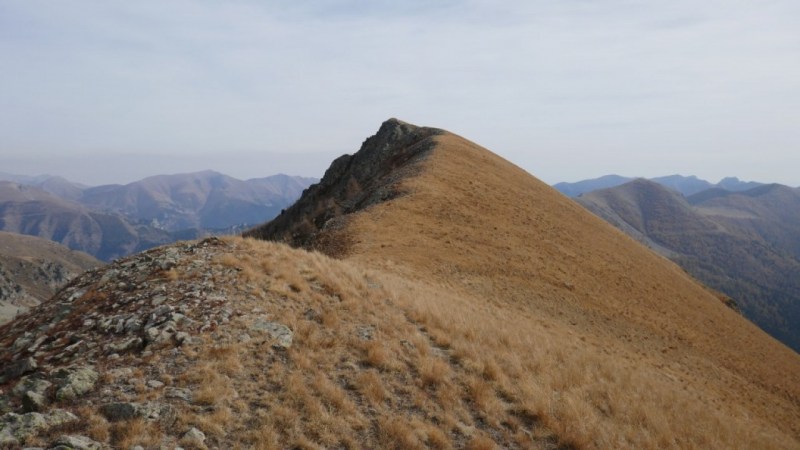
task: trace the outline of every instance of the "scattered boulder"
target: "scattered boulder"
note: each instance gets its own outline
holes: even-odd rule
[[[36,412],[32,412],[23,414],[8,413],[0,417],[0,447],[4,448],[16,446],[20,445],[29,439],[37,435],[44,433],[53,428],[59,426],[79,420],[75,415],[67,411],[60,409],[55,409],[46,414]]]
[[[31,357],[21,359],[5,365],[4,369],[0,369],[0,384],[3,384],[20,376],[33,371],[37,369],[38,365],[35,359]]]
[[[178,388],[170,387],[166,388],[164,394],[167,399],[178,399],[190,403],[192,402],[192,393],[188,389],[182,388]]]
[[[141,403],[131,402],[115,402],[102,405],[100,409],[101,414],[109,421],[114,422],[129,420],[137,418],[142,418],[147,420],[154,421],[167,425],[172,424],[176,418],[176,413],[173,407],[169,405],[156,402]]]
[[[99,378],[99,374],[90,366],[79,366],[77,367],[70,367],[57,370],[54,376],[61,381],[58,382],[59,387],[56,393],[57,400],[72,400],[92,390]]]
[[[47,400],[44,395],[33,391],[28,391],[23,394],[22,399],[23,411],[28,412],[35,412],[42,411],[47,404]]]
[[[136,403],[120,402],[106,404],[101,406],[100,411],[103,416],[109,421],[114,422],[133,419],[141,416],[141,405]]]
[[[276,340],[275,346],[281,348],[290,348],[293,342],[293,333],[287,326],[277,322],[268,321],[264,318],[259,318],[249,327],[254,331],[269,333],[270,337]]]
[[[183,436],[183,441],[194,444],[199,446],[203,446],[206,438],[205,434],[201,431],[194,427],[191,427]]]
[[[56,447],[50,450],[101,450],[103,445],[87,437],[78,435],[62,435],[52,444]]]

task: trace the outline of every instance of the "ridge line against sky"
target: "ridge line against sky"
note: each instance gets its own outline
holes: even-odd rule
[[[740,1],[519,1],[310,1],[293,3],[245,1],[217,2],[175,0],[163,2],[0,0],[0,156],[3,172],[52,173],[89,184],[124,182],[155,174],[213,169],[245,180],[280,172],[319,177],[335,155],[350,153],[388,117],[448,129],[493,150],[547,182],[574,181],[616,172],[651,177],[672,173],[693,174],[713,181],[729,175],[796,186],[800,183],[800,135],[797,131],[800,79],[800,3],[794,0]]]

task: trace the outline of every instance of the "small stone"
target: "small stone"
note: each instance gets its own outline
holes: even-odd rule
[[[175,340],[178,345],[183,345],[190,344],[191,342],[191,336],[186,332],[179,332],[175,334]]]
[[[23,396],[26,392],[31,391],[40,394],[44,394],[51,385],[53,384],[46,380],[35,377],[37,375],[32,375],[21,378],[12,390],[11,393],[19,397]]]
[[[132,419],[141,416],[140,405],[136,403],[116,402],[102,405],[100,409],[101,414],[106,417],[109,421],[113,422]]]
[[[85,436],[77,435],[61,435],[54,443],[55,445],[74,450],[98,450],[102,448],[101,444]]]
[[[21,441],[23,442],[52,428],[67,424],[78,420],[78,417],[62,409],[56,409],[47,414],[42,414],[37,412],[33,412],[22,414],[9,413],[0,417],[0,448],[14,447],[19,445]]]
[[[24,374],[34,371],[38,366],[36,360],[30,357],[5,365],[4,369],[0,369],[0,384],[3,384]]]
[[[356,332],[358,336],[361,340],[372,340],[374,335],[375,327],[370,325],[360,325],[356,327]]]
[[[99,378],[99,374],[91,367],[87,366],[79,366],[65,369],[60,369],[56,372],[55,377],[60,378],[59,388],[56,393],[56,398],[60,400],[72,400],[92,390]]]
[[[106,345],[106,350],[113,353],[123,352],[132,349],[142,346],[142,338],[135,337],[119,343],[113,343]]]
[[[47,403],[47,400],[45,396],[39,393],[32,391],[27,391],[22,397],[23,412],[37,412],[43,410]]]
[[[282,348],[287,348],[291,347],[293,340],[293,332],[285,325],[275,322],[268,321],[262,318],[256,320],[251,327],[251,330],[267,332],[272,338],[276,340],[276,344],[274,346]]]
[[[183,439],[198,445],[203,444],[206,438],[205,434],[201,431],[194,427],[192,427],[183,435]]]
[[[178,399],[182,400],[186,402],[192,402],[192,393],[188,389],[182,388],[169,387],[165,389],[164,394],[166,398],[171,399]]]
[[[156,380],[151,380],[147,381],[146,385],[151,388],[156,389],[162,388],[164,385],[164,383],[160,381]]]

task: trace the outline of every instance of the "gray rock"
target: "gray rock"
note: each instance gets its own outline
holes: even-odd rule
[[[286,326],[277,322],[268,321],[263,318],[259,318],[251,325],[250,330],[269,333],[270,337],[276,340],[275,346],[283,348],[287,348],[291,347],[293,340],[293,332]]]
[[[186,345],[191,344],[192,340],[190,335],[186,332],[177,332],[174,337],[177,344],[180,345]]]
[[[192,427],[183,435],[183,439],[189,442],[200,445],[203,444],[206,438],[205,434],[201,431],[194,427]]]
[[[67,449],[78,450],[98,450],[102,448],[101,444],[87,437],[78,435],[61,435],[54,443],[57,447],[62,446]]]
[[[12,411],[12,410],[9,397],[5,395],[0,395],[0,415],[3,415],[7,413]]]
[[[33,353],[34,353],[45,340],[47,340],[47,336],[46,335],[42,335],[34,341],[30,347],[28,347],[28,352]]]
[[[100,411],[102,415],[112,422],[141,418],[152,421],[157,421],[164,425],[170,426],[176,420],[176,411],[169,405],[155,402],[143,403],[145,404],[130,402],[116,402],[107,404],[101,406]]]
[[[100,409],[101,414],[108,420],[112,422],[134,419],[134,418],[141,417],[140,405],[136,403],[116,402],[102,405]]]
[[[0,447],[4,448],[16,446],[32,437],[47,432],[49,429],[79,420],[76,416],[64,410],[56,409],[47,414],[33,412],[22,414],[8,413],[0,417]]]
[[[61,380],[58,382],[59,388],[56,393],[57,400],[72,400],[92,390],[99,378],[99,374],[90,366],[79,366],[57,370],[55,377]]]
[[[151,388],[156,389],[162,388],[164,385],[164,383],[160,381],[156,380],[151,380],[147,381],[146,385]]]
[[[34,341],[33,334],[29,332],[25,332],[22,336],[18,337],[14,342],[11,347],[13,352],[17,352],[31,345]]]
[[[119,343],[113,343],[106,345],[106,351],[114,353],[122,352],[142,346],[142,338],[135,337]]]
[[[190,403],[192,400],[192,393],[187,389],[182,388],[167,387],[164,392],[165,397],[169,399],[177,399],[185,401]]]
[[[375,327],[371,325],[360,325],[356,327],[356,332],[358,336],[361,340],[372,340],[375,332]]]
[[[33,376],[28,376],[21,378],[12,390],[12,394],[18,397],[22,396],[27,392],[31,391],[43,395],[52,384],[48,381],[40,378],[36,378],[34,374]]]
[[[42,411],[47,404],[47,400],[45,396],[39,393],[32,391],[27,391],[22,397],[22,404],[24,412],[35,412]]]
[[[0,371],[0,384],[3,384],[24,374],[34,371],[38,366],[35,359],[29,357],[5,365]]]

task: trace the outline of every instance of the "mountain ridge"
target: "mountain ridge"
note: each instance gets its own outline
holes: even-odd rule
[[[20,422],[26,405],[39,408],[44,431],[24,437],[25,443],[53,443],[60,422],[89,439],[121,447],[142,446],[417,448],[796,448],[800,439],[800,357],[737,314],[679,267],[651,251],[506,160],[457,135],[389,119],[354,155],[337,159],[317,188],[309,188],[294,208],[249,234],[314,250],[292,248],[282,243],[234,237],[173,244],[123,259],[78,278],[54,298],[0,331],[1,380],[10,412],[0,418],[6,430]],[[80,387],[81,407],[68,396]],[[77,372],[95,381],[76,385]]]
[[[715,184],[699,178],[693,175],[685,176],[676,174],[674,175],[662,176],[648,179],[688,197],[712,189],[719,189],[729,192],[737,192],[751,189],[762,185],[765,183],[742,181],[735,177],[725,177],[719,182]],[[598,178],[583,180],[576,182],[560,182],[553,185],[553,187],[569,197],[576,197],[600,189],[606,189],[622,185],[641,177],[627,177],[616,175],[606,175]]]
[[[80,186],[57,177],[20,178],[20,183],[0,181],[0,229],[47,238],[107,261],[155,246],[181,239],[192,239],[211,233],[231,233],[264,221],[276,215],[300,194],[313,179],[293,177],[281,174],[242,181],[214,171],[206,171],[188,174],[161,175],[125,185],[108,185],[93,187]]]

